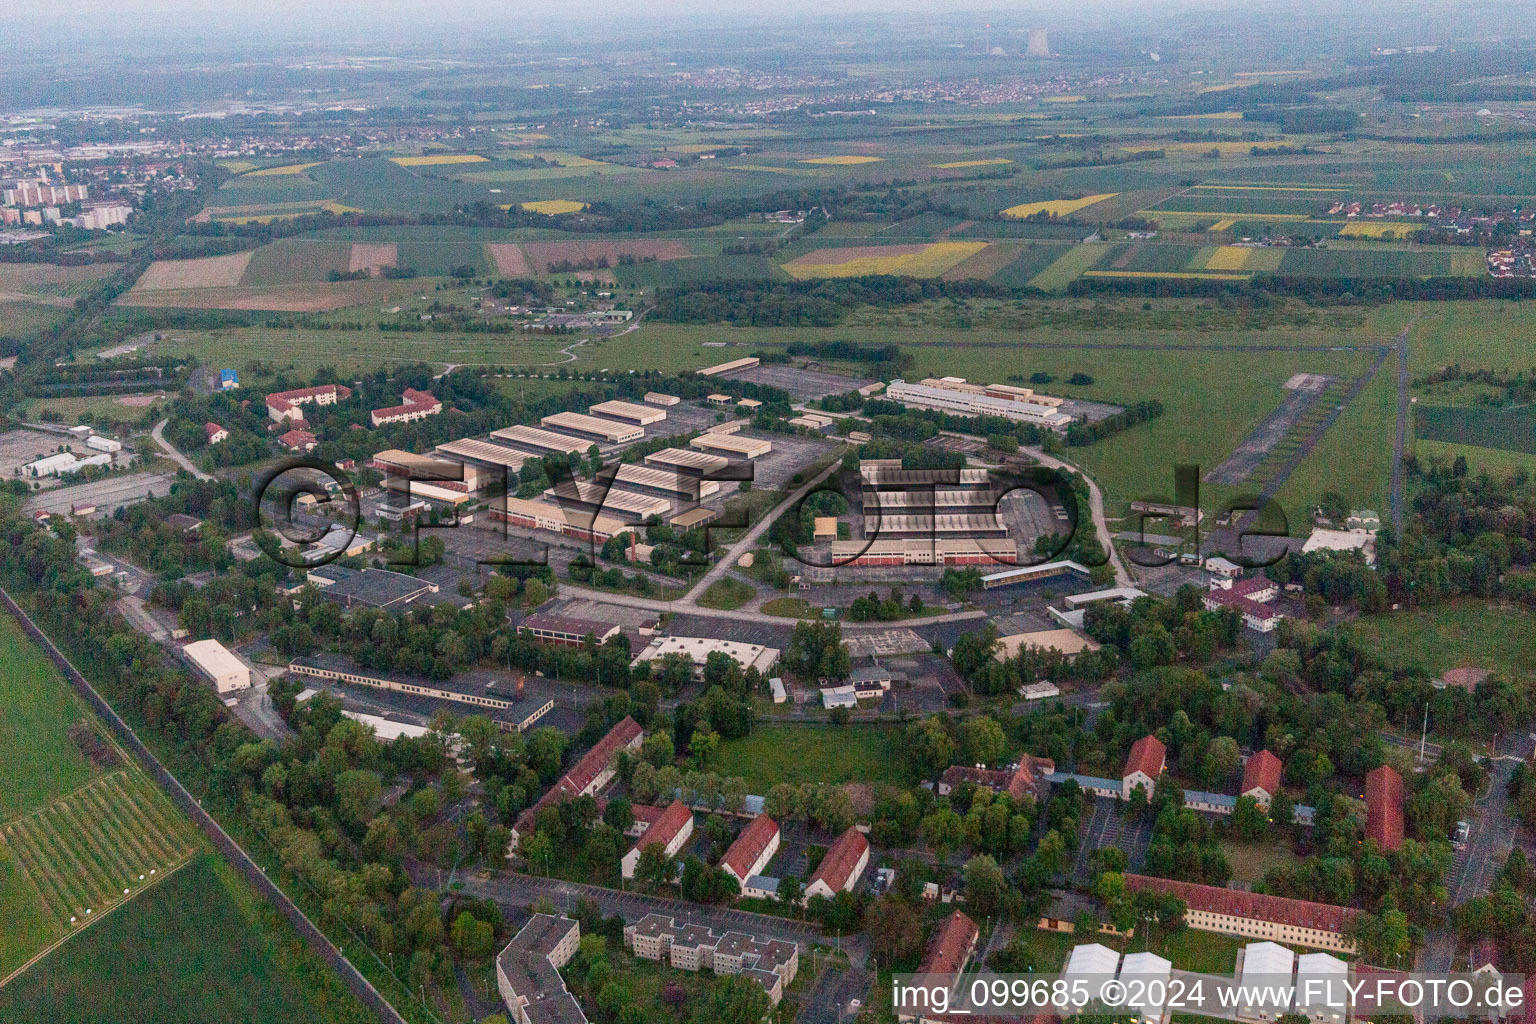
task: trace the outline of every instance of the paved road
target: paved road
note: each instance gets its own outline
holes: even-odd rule
[[[169,442],[163,437],[163,430],[168,423],[168,419],[163,419],[154,426],[151,433],[153,439],[162,452],[199,480],[210,481],[215,478],[205,473],[201,470]]]
[[[691,608],[695,607],[697,599],[713,583],[725,575],[743,553],[753,550],[758,540],[778,518],[823,481],[841,469],[841,461],[833,461],[829,466],[791,493],[753,526],[739,539],[729,547],[719,561],[705,573],[675,605]]]
[[[2,588],[0,602],[50,657],[83,700],[104,720],[117,737],[185,813],[197,824],[217,850],[269,901],[310,944],[318,955],[339,974],[340,980],[385,1024],[407,1024],[395,1009],[279,887],[269,879],[263,869],[236,843],[201,805],[157,759],[121,717]]]
[[[1047,454],[1037,448],[1025,448],[1026,453],[1048,468],[1063,468],[1082,476],[1089,490],[1091,519],[1101,544],[1109,555],[1118,586],[1131,586],[1135,582],[1115,547],[1112,534],[1108,527],[1102,493],[1096,482],[1082,468]]]
[[[456,874],[454,881],[462,884],[463,891],[510,906],[524,907],[543,897],[564,910],[583,897],[593,899],[606,915],[619,914],[631,923],[652,912],[705,924],[717,930],[740,930],[799,943],[804,948],[814,943],[829,944],[834,940],[822,936],[820,928],[813,923],[723,907],[710,906],[670,898],[507,871],[490,878],[477,875]],[[405,868],[415,884],[442,891],[449,879],[441,869],[410,859]],[[843,939],[842,946],[854,961],[861,963],[867,953],[862,935]]]
[[[684,605],[684,598],[676,601],[640,597],[588,588],[563,580],[558,580],[558,597],[579,597],[587,600],[658,612],[680,612],[692,616],[726,619],[773,625],[789,628],[798,620],[781,616],[774,616],[742,609],[727,611]],[[975,609],[896,622],[840,622],[844,635],[861,631],[880,631],[904,627],[920,627],[928,625],[987,618],[987,612]]]

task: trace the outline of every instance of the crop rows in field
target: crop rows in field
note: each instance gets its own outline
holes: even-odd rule
[[[39,892],[46,910],[63,926],[82,923],[187,858],[196,848],[196,834],[189,821],[181,817],[164,793],[138,771],[127,770],[106,775],[0,828],[0,840]]]

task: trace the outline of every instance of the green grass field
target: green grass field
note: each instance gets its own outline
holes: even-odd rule
[[[87,783],[96,773],[69,734],[69,726],[89,720],[51,661],[29,640],[9,615],[0,616],[0,647],[7,651],[0,672],[0,734],[0,823],[34,809]]]
[[[349,999],[305,983],[287,966],[297,960],[299,941],[292,935],[277,937],[256,896],[211,855],[202,855],[108,916],[0,990],[0,1018],[11,1024],[106,1024],[134,1020],[165,1024],[279,1020],[285,1024],[369,1019]]]
[[[549,363],[552,370],[565,363],[557,350],[574,342],[574,338],[550,338],[519,332],[504,334],[468,334],[425,332],[384,332],[374,329],[351,331],[288,330],[253,327],[178,331],[153,348],[159,354],[195,354],[204,364],[243,368],[253,361],[310,372],[322,364],[357,372],[402,363],[427,362],[496,366],[539,366]]]
[[[894,727],[855,725],[845,727],[766,725],[756,727],[748,737],[722,743],[712,758],[708,768],[726,776],[745,777],[750,792],[765,793],[775,783],[907,782],[901,752],[901,732]]]
[[[1414,428],[1415,436],[1422,439],[1531,455],[1536,453],[1536,407],[1526,406],[1505,408],[1428,406],[1421,404],[1415,407]]]
[[[1029,286],[1049,292],[1062,292],[1085,271],[1098,265],[1111,251],[1109,246],[1098,244],[1084,244],[1073,247],[1039,272],[1028,282]]]
[[[1515,607],[1467,599],[1443,603],[1434,607],[1361,618],[1352,626],[1364,647],[1377,653],[1392,667],[1420,666],[1433,676],[1464,665],[1502,672],[1513,678],[1536,678],[1536,645],[1532,645],[1532,626],[1530,613]]]

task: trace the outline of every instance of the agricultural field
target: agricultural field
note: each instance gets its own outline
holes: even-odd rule
[[[889,246],[855,246],[819,249],[797,257],[782,265],[785,272],[797,279],[848,277],[886,274],[919,277],[939,277],[988,247],[985,242],[936,242],[925,245]]]
[[[1028,281],[1028,286],[1048,292],[1063,292],[1077,278],[1100,263],[1109,254],[1109,247],[1101,244],[1088,243],[1073,246],[1038,272]]]
[[[68,935],[82,929],[184,862],[200,846],[200,837],[190,822],[172,805],[167,795],[135,766],[125,765],[31,812],[0,825],[0,845],[18,877],[37,895],[31,912],[40,934]],[[37,949],[7,950],[11,955],[0,971],[6,974]],[[123,755],[106,743],[100,757]]]
[[[759,725],[745,738],[723,742],[710,758],[709,769],[725,776],[743,776],[750,792],[765,793],[775,783],[905,782],[900,730],[894,727],[857,725],[844,728],[790,725]]]
[[[225,865],[209,854],[201,854],[47,956],[46,969],[30,969],[0,989],[0,1018],[11,1024],[55,1024],[62,1021],[98,1024],[134,1019],[166,1024],[203,1024],[210,1021],[280,1021],[301,1024],[362,1019],[360,1007],[330,987],[337,984],[305,963],[302,945]]]
[[[1021,204],[1002,210],[1002,216],[1023,219],[1043,213],[1056,217],[1067,217],[1098,203],[1114,198],[1119,193],[1105,193],[1073,199],[1060,199]]]
[[[27,639],[13,619],[0,616],[0,642],[8,653],[0,673],[0,698],[7,710],[0,720],[0,747],[7,755],[0,763],[0,970],[0,983],[44,949],[84,928],[185,860],[200,842],[193,828],[164,795],[126,756],[76,699],[45,654]]]
[[[89,292],[96,283],[117,273],[118,267],[112,264],[95,264],[79,266],[64,266],[36,263],[0,263],[0,303],[29,303],[67,308],[72,306],[74,299]]]
[[[13,618],[0,615],[0,645],[8,652],[0,671],[0,703],[7,711],[0,719],[0,746],[7,754],[0,762],[0,821],[7,821],[81,786],[92,778],[94,769],[70,733],[85,726],[88,732],[88,717],[50,660],[27,639]]]

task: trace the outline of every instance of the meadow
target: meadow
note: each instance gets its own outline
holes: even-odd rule
[[[1449,669],[1466,666],[1479,667],[1503,673],[1511,679],[1536,679],[1536,645],[1532,645],[1530,613],[1517,607],[1469,599],[1460,599],[1425,608],[1359,618],[1352,627],[1364,648],[1379,654],[1392,668],[1420,667],[1434,677]]]
[[[905,783],[900,731],[897,727],[856,725],[845,727],[785,725],[759,725],[746,737],[721,743],[707,767],[723,775],[744,777],[750,792],[764,794],[775,784],[869,782]]]
[[[164,1024],[203,1024],[210,1021],[281,1021],[293,1024],[365,1020],[360,1007],[324,986],[330,979],[296,976],[293,969],[303,954],[296,936],[279,932],[269,912],[223,863],[204,853],[48,956],[45,969],[30,969],[0,989],[0,1018],[12,1024],[46,1024],[140,1020]]]
[[[423,361],[442,364],[500,366],[558,366],[567,361],[558,351],[578,339],[568,337],[556,338],[527,333],[481,334],[381,331],[372,327],[357,331],[249,327],[178,331],[153,346],[155,353],[195,355],[206,365],[227,366],[242,369],[253,362],[267,364],[276,369],[290,368],[307,373],[324,364],[349,372]]]
[[[24,636],[13,618],[0,615],[0,646],[8,653],[0,667],[0,704],[6,711],[0,718],[0,749],[6,752],[0,760],[0,821],[6,821],[81,786],[92,778],[94,771],[69,734],[70,727],[87,723],[87,716],[50,660]]]

